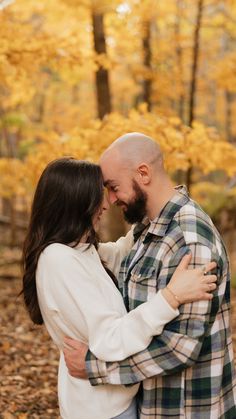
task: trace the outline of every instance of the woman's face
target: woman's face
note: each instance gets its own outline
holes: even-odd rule
[[[101,217],[104,211],[108,209],[109,207],[109,205],[107,197],[105,193],[104,194],[104,195],[102,203],[99,209],[98,210],[95,214],[93,218],[93,226],[95,231],[97,231],[99,227]]]

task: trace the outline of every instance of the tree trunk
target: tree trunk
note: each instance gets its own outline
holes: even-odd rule
[[[3,136],[4,136],[6,148],[6,154],[8,158],[15,158],[17,153],[17,149],[18,135],[19,137],[18,133],[12,133],[6,128],[8,127],[3,126],[2,131]]]
[[[144,64],[146,71],[147,69],[147,74],[143,83],[143,99],[145,103],[147,103],[148,112],[149,111],[151,111],[151,98],[152,84],[152,80],[150,79],[151,65],[151,21],[147,21],[143,23],[143,42]]]
[[[16,241],[16,216],[15,201],[15,197],[13,196],[10,201],[10,228],[11,226],[10,235],[10,246],[12,247],[15,245]]]
[[[197,16],[194,34],[193,57],[190,86],[189,109],[188,123],[191,127],[195,117],[196,99],[197,77],[199,60],[200,40],[200,31],[202,23],[203,8],[204,4],[204,0],[198,0]],[[189,191],[190,191],[192,182],[192,172],[193,168],[191,166],[186,173],[186,184]]]
[[[184,93],[183,70],[183,56],[182,49],[180,43],[180,29],[181,25],[182,7],[182,0],[177,0],[176,6],[177,8],[177,12],[175,28],[176,48],[177,65],[178,71],[178,81],[180,85],[181,92],[179,96],[177,106],[177,110],[179,118],[183,121],[184,119],[184,104],[185,100]]]
[[[191,126],[195,116],[196,98],[196,90],[197,76],[199,59],[200,39],[200,32],[202,21],[202,16],[203,10],[204,0],[199,0],[198,3],[198,8],[197,17],[194,35],[193,58],[192,70],[190,86],[189,112],[189,121],[188,119],[189,126]]]
[[[109,82],[109,75],[107,70],[100,66],[96,73],[96,79],[97,101],[98,115],[101,120],[106,114],[110,113],[112,109],[111,106],[111,98]],[[103,14],[94,12],[92,15],[93,28],[94,44],[95,52],[98,54],[106,54],[106,43],[105,38],[104,23]]]
[[[236,141],[236,139],[232,131],[232,121],[233,117],[232,112],[232,105],[234,98],[234,94],[226,90],[225,93],[226,106],[225,123],[225,128],[227,140],[231,143],[235,145]]]
[[[4,134],[2,130],[0,130],[0,158],[4,156],[4,137],[3,139]],[[4,114],[2,109],[1,108],[0,106],[0,123],[2,126],[2,119]]]
[[[109,81],[109,76],[108,71],[100,66],[96,73],[97,106],[99,119],[101,119],[112,111],[111,101],[111,97]],[[101,235],[104,240],[115,240],[119,237],[124,234],[125,230],[125,224],[122,216],[118,208],[114,206],[111,206],[105,217],[104,221],[101,227]],[[93,28],[94,44],[95,52],[98,54],[106,54],[106,45],[104,25],[104,18],[103,14],[94,11],[92,15]]]

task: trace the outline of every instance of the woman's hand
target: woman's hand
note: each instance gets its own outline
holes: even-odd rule
[[[217,288],[215,283],[217,279],[216,275],[207,274],[217,266],[215,262],[211,262],[206,265],[196,269],[188,269],[188,266],[191,260],[191,253],[183,257],[180,263],[176,269],[167,287],[162,290],[163,295],[169,303],[173,308],[177,308],[180,304],[192,302],[202,300],[211,300],[213,297],[212,292]]]

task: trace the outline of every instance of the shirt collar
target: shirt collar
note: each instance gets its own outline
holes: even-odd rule
[[[171,221],[177,212],[182,206],[188,202],[190,198],[188,194],[187,189],[183,184],[179,186],[175,187],[176,193],[167,203],[163,208],[161,212],[155,219],[151,221],[146,216],[142,221],[142,222],[137,224],[134,229],[134,239],[136,240],[147,227],[148,227],[147,233],[161,237],[165,235],[168,226]]]

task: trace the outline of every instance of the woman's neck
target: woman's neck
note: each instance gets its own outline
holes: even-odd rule
[[[79,242],[80,243],[86,243],[88,239],[88,235],[90,234],[86,233],[81,237],[81,238]]]

